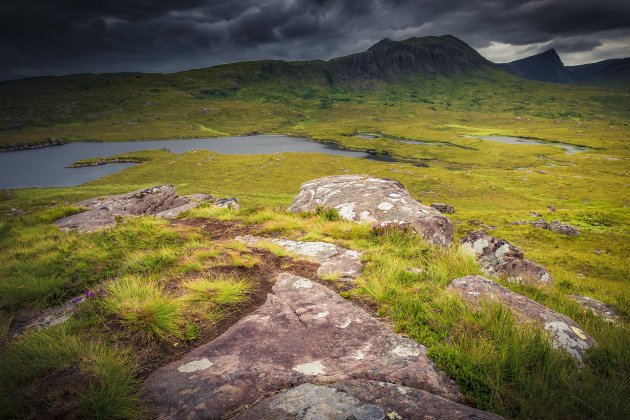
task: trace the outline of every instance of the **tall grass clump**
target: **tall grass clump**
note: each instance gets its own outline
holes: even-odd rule
[[[326,221],[337,221],[341,220],[341,218],[337,210],[333,208],[326,208],[322,206],[317,206],[315,212],[317,216]]]
[[[249,281],[245,279],[237,278],[227,275],[216,275],[212,276],[208,276],[188,281],[183,284],[185,289],[187,289],[187,293],[184,298],[188,301],[197,302],[210,302],[219,305],[227,305],[239,303],[243,301],[247,298],[247,294],[251,286]]]
[[[180,215],[180,218],[190,219],[191,218],[200,218],[215,219],[224,221],[235,220],[238,214],[238,211],[225,207],[221,207],[210,205],[203,204],[199,206],[187,211]]]
[[[150,339],[156,338],[165,339],[169,337],[178,336],[182,325],[181,307],[177,301],[168,297],[154,280],[136,275],[128,275],[117,280],[107,286],[105,296],[99,303],[106,311],[116,316],[121,323],[131,331],[139,333],[143,338]]]
[[[61,418],[71,416],[81,418],[138,418],[146,414],[139,396],[139,383],[135,377],[136,365],[129,353],[91,340],[88,335],[71,332],[73,326],[65,325],[29,333],[8,345],[0,351],[0,418],[32,418],[55,417]]]

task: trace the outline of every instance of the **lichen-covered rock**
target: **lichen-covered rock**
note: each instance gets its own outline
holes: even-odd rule
[[[501,419],[500,416],[471,408],[425,391],[389,383],[364,380],[349,380],[328,385],[302,384],[274,396],[266,398],[238,415],[235,419],[244,420],[254,419],[261,420],[333,419],[359,419],[366,420],[401,419]]]
[[[189,353],[182,359],[154,371],[145,381],[144,389],[159,418],[224,418],[236,413],[264,397],[303,383],[327,384],[352,379],[362,379],[387,382],[427,391],[453,401],[459,401],[463,398],[456,384],[433,365],[426,355],[426,348],[409,338],[394,333],[389,327],[327,288],[308,279],[283,272],[278,278],[265,304],[253,313],[239,321],[221,336]]]
[[[540,285],[549,285],[553,284],[553,279],[546,269],[541,265],[524,258],[523,251],[505,240],[486,235],[484,231],[475,231],[461,239],[461,244],[472,251],[481,268],[486,275],[496,277],[504,277],[510,281]]]
[[[82,232],[87,232],[109,227],[116,225],[116,217],[125,216],[154,215],[158,217],[173,218],[185,211],[193,208],[204,202],[208,202],[225,207],[238,208],[238,204],[234,198],[228,199],[220,199],[204,194],[197,194],[189,196],[179,196],[172,185],[161,185],[120,195],[99,197],[83,201],[75,204],[76,207],[85,208],[86,211],[63,218],[54,222],[56,226],[65,231],[76,230]]]
[[[452,205],[444,203],[431,203],[430,206],[435,209],[442,213],[449,214],[451,214],[455,213],[455,209]]]
[[[533,226],[544,229],[574,237],[579,236],[579,230],[575,226],[554,220],[550,222],[546,222],[543,218],[530,223],[533,225]]]
[[[581,306],[586,309],[590,311],[597,316],[602,318],[607,321],[614,323],[619,321],[620,317],[618,313],[612,307],[592,298],[584,296],[574,295],[566,295],[571,299],[577,302]]]
[[[360,275],[362,266],[361,259],[361,253],[356,251],[347,249],[336,245],[324,242],[307,242],[297,241],[279,238],[267,238],[250,235],[245,235],[234,238],[238,241],[250,245],[255,245],[261,242],[266,241],[274,243],[292,253],[317,261],[320,265],[317,272],[320,277],[330,276],[337,277],[341,280],[352,280]]]
[[[597,344],[593,338],[579,327],[573,320],[542,305],[526,297],[511,291],[497,283],[476,274],[453,280],[448,288],[454,290],[466,300],[478,306],[483,299],[496,299],[511,309],[518,319],[528,322],[532,322],[542,326],[548,333],[554,348],[560,348],[566,351],[579,362],[581,363],[587,349]]]
[[[446,245],[453,240],[453,226],[450,220],[444,216],[440,212],[413,199],[403,185],[393,180],[376,178],[365,175],[340,175],[321,178],[304,183],[288,210],[292,212],[314,212],[318,207],[335,208],[343,219],[351,221],[385,224],[408,225],[416,231],[426,240],[437,245]]]

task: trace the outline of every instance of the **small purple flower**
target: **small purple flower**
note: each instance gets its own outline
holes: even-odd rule
[[[84,299],[87,300],[95,299],[99,299],[103,298],[106,294],[106,291],[101,286],[99,289],[95,290],[91,290],[86,288],[84,291]]]

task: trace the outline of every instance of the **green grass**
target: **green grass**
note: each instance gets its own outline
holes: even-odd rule
[[[228,305],[243,302],[246,298],[250,285],[247,280],[237,279],[224,275],[218,275],[211,277],[204,277],[185,282],[184,287],[189,291],[184,297],[185,301],[202,302],[209,301],[218,305]]]
[[[498,303],[486,302],[479,311],[467,307],[460,298],[446,289],[451,279],[480,272],[471,256],[457,247],[442,249],[424,248],[417,252],[403,252],[415,238],[404,238],[404,233],[394,231],[376,235],[378,253],[369,254],[369,262],[360,280],[359,295],[366,294],[378,302],[381,313],[394,321],[397,328],[428,347],[430,356],[439,367],[456,380],[467,398],[479,408],[496,412],[509,417],[528,418],[624,418],[630,413],[627,371],[630,367],[627,324],[612,326],[588,313],[576,310],[577,306],[558,291],[547,292],[533,287],[504,284],[578,320],[601,344],[591,351],[585,367],[581,368],[565,353],[552,349],[543,331],[531,326],[518,324],[509,310]],[[402,247],[391,247],[391,243],[408,245]],[[420,270],[410,272],[411,266]],[[540,296],[546,293],[554,296]]]
[[[173,300],[169,298],[154,280],[138,276],[124,276],[106,287],[106,296],[98,303],[108,312],[114,315],[122,325],[129,329],[132,334],[138,334],[142,337],[149,339],[158,338],[164,339],[180,335],[182,324],[181,307]]]
[[[127,419],[144,417],[147,409],[141,404],[135,372],[135,361],[128,352],[91,340],[89,332],[77,333],[71,325],[63,325],[44,331],[33,332],[1,349],[0,372],[3,379],[0,384],[0,418],[41,418],[43,411],[56,412],[58,416],[73,416],[86,418]]]
[[[351,298],[369,298],[377,304],[380,314],[390,319],[396,328],[427,346],[431,357],[437,365],[457,381],[470,404],[510,417],[537,418],[624,418],[628,412],[629,337],[626,319],[618,326],[600,320],[567,298],[565,294],[587,291],[592,279],[571,277],[571,264],[550,267],[558,285],[545,289],[506,283],[502,284],[574,319],[599,342],[599,347],[591,351],[581,369],[566,354],[551,348],[541,329],[517,324],[508,309],[490,302],[478,310],[470,308],[446,288],[451,279],[480,272],[471,256],[456,245],[445,248],[432,248],[406,229],[380,228],[343,221],[333,221],[321,214],[288,214],[277,208],[252,206],[238,213],[230,212],[228,220],[248,226],[256,231],[279,232],[288,238],[334,242],[363,252],[364,270],[354,289],[344,293]],[[252,267],[260,261],[245,244],[234,241],[207,241],[201,232],[150,218],[128,219],[112,230],[88,235],[63,234],[47,228],[49,209],[21,218],[6,219],[5,229],[24,251],[32,249],[31,258],[45,268],[47,260],[54,262],[50,270],[60,269],[60,257],[51,258],[45,251],[51,252],[53,240],[57,251],[83,249],[84,254],[72,256],[77,263],[102,253],[105,263],[113,256],[120,258],[115,265],[104,264],[101,269],[111,278],[106,285],[106,295],[86,305],[69,325],[68,335],[92,331],[93,343],[119,342],[125,348],[120,334],[151,341],[193,341],[202,334],[204,322],[214,323],[226,316],[235,305],[245,302],[251,289],[251,281],[232,276],[212,274],[212,267]],[[563,255],[579,255],[581,239],[551,236],[550,232],[517,225],[515,232],[535,233],[545,240],[537,246],[554,248],[555,241],[564,244]],[[106,387],[71,397],[75,404],[93,404],[91,410],[105,410],[118,404],[117,396],[110,402],[102,395],[109,394]],[[622,315],[630,310],[625,283],[600,282],[600,293],[613,297]],[[625,223],[624,218],[595,215],[592,223],[597,235],[612,233]],[[30,376],[15,379],[29,385],[65,365],[46,353],[53,367],[37,370]],[[36,305],[39,289],[28,283],[33,290],[23,292],[21,305]],[[46,331],[33,333],[4,347],[10,358],[21,343]],[[227,213],[204,207],[195,217],[224,218]],[[124,329],[117,334],[100,326],[104,318]],[[284,257],[284,253],[263,242],[261,247]],[[129,381],[126,395],[136,395],[137,387]],[[10,318],[17,304],[5,305],[6,316]],[[533,238],[526,244],[528,253],[537,249]],[[597,268],[589,274],[596,279],[600,272]],[[583,235],[589,235],[588,227],[583,226]],[[601,220],[616,220],[614,225]]]

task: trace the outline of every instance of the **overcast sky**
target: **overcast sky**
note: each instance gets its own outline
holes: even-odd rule
[[[268,58],[281,59],[326,59],[361,51],[385,37],[397,40],[415,36],[452,34],[462,39],[492,61],[507,62],[555,47],[566,65],[586,63],[611,58],[630,56],[630,0],[261,0],[182,0],[174,1],[126,0],[0,0],[0,80],[48,74],[131,71],[170,72],[236,61]]]

